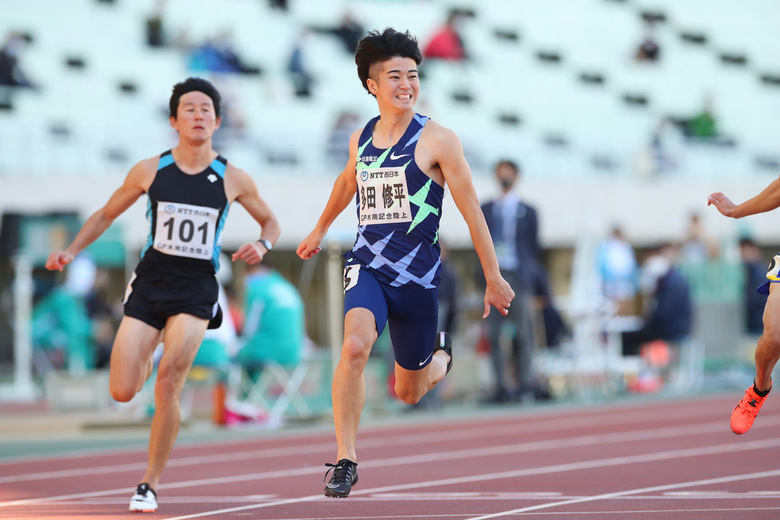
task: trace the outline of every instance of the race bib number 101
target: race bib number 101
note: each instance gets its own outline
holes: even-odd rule
[[[154,249],[169,255],[209,260],[212,258],[214,242],[219,211],[213,208],[159,201],[157,207]]]
[[[398,167],[385,167],[383,168],[363,169],[357,171],[357,180],[360,204],[359,215],[360,225],[406,222],[412,221],[405,171]]]

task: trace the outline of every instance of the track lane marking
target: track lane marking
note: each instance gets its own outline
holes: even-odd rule
[[[708,479],[656,486],[647,487],[617,492],[609,493],[583,498],[532,506],[486,515],[471,517],[465,520],[487,520],[512,515],[522,514],[528,512],[557,507],[609,499],[645,493],[649,493],[687,487],[703,486],[738,481],[766,478],[780,476],[780,470],[768,471]],[[558,515],[566,513],[557,512]]]
[[[739,451],[757,450],[780,446],[780,439],[770,439],[761,441],[741,442],[680,450],[671,450],[641,455],[617,457],[511,471],[403,484],[353,491],[351,495],[367,495],[386,492],[470,483],[544,474],[556,473],[640,463],[693,457]],[[243,511],[287,505],[326,499],[322,494],[251,505],[228,508],[169,518],[166,520],[186,520]],[[547,507],[595,500],[600,498],[592,497],[586,500],[567,501],[543,505]],[[744,474],[731,477],[696,482],[727,482],[743,478]],[[767,472],[755,473],[747,475],[764,475],[773,476],[780,475],[780,469]],[[600,495],[605,498],[609,496],[641,492],[637,490]],[[673,485],[642,489],[652,490],[675,489]],[[468,520],[478,520],[493,518],[493,516],[468,518]],[[505,516],[514,512],[505,512],[500,515]]]
[[[402,458],[406,463],[438,461],[444,458],[467,458],[473,456],[489,456],[552,449],[571,448],[610,442],[627,442],[685,436],[719,432],[724,430],[722,421],[666,427],[646,430],[591,435],[541,441],[532,441],[510,445],[503,445],[418,455]],[[145,470],[147,463],[130,463],[119,465],[113,465],[17,475],[0,477],[0,484],[24,481],[34,481],[48,479],[67,478]],[[168,468],[235,461],[244,461],[251,458],[252,451],[233,454],[190,457],[172,460],[166,467]],[[318,453],[332,450],[334,444],[330,442],[295,448],[254,450],[254,453],[261,452],[264,457],[299,455],[303,453]],[[780,416],[764,418],[761,424],[765,427],[780,425]],[[387,447],[387,443],[380,443],[378,438],[376,445],[361,442],[361,449],[369,449],[375,447]],[[269,477],[263,477],[259,474],[254,474],[247,479],[275,478],[279,476],[279,471],[272,471]],[[361,463],[362,467],[370,467],[373,463],[370,461]],[[376,464],[395,465],[385,460],[381,460]],[[412,441],[415,437],[410,434],[407,440]],[[441,434],[436,435],[441,441]],[[0,502],[0,508],[5,503]]]

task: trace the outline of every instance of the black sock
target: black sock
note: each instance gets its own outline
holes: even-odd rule
[[[770,391],[772,389],[771,388],[765,391],[759,391],[754,381],[753,391],[760,397],[766,397]]]

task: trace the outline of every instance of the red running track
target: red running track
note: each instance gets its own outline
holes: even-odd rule
[[[780,408],[770,398],[751,432],[737,437],[727,427],[732,407],[741,396],[738,391],[732,396],[711,396],[686,400],[642,401],[578,407],[555,406],[475,412],[468,417],[448,418],[440,414],[399,418],[391,424],[366,424],[359,435],[359,482],[347,500],[323,498],[324,462],[334,462],[335,446],[332,432],[302,433],[280,431],[251,440],[202,443],[176,447],[164,475],[158,512],[145,517],[178,520],[194,518],[233,519],[354,519],[383,520],[445,519],[468,520],[503,518],[576,520],[584,519],[755,520],[780,518]],[[113,519],[125,516],[132,491],[145,468],[146,450],[116,450],[40,459],[0,461],[0,518],[29,519]]]

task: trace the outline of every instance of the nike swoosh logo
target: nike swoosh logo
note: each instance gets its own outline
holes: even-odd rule
[[[397,160],[401,158],[409,156],[409,154],[405,154],[396,156],[395,153],[396,152],[392,152],[390,156],[390,159],[393,160]]]
[[[429,359],[430,359],[433,354],[433,351],[427,358],[419,363],[419,366],[423,366],[428,360]]]

